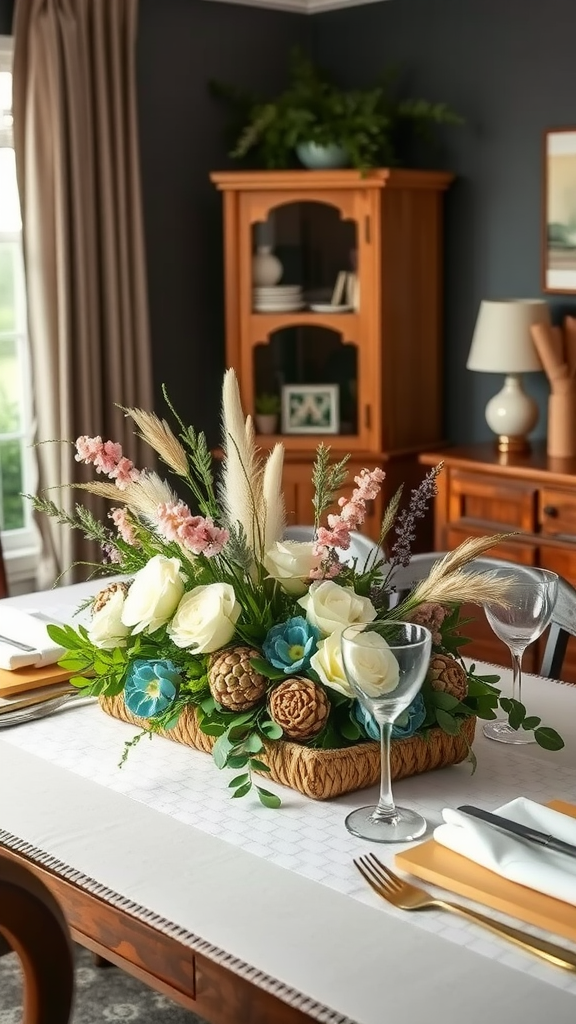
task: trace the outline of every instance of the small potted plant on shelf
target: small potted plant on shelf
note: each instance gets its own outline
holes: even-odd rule
[[[391,95],[391,74],[372,88],[344,90],[337,85],[300,50],[292,50],[288,87],[273,99],[255,97],[220,82],[209,82],[212,94],[228,103],[233,114],[230,129],[232,144],[230,155],[239,160],[254,158],[257,164],[268,169],[293,167],[297,157],[301,164],[310,169],[352,167],[364,170],[372,167],[396,164],[403,158],[398,151],[399,128],[408,123],[424,128],[434,123],[461,123],[462,119],[445,104],[418,99],[398,99]]]
[[[277,433],[279,415],[281,406],[280,399],[277,394],[264,392],[256,396],[255,407],[255,420],[258,433],[267,435],[271,435]]]

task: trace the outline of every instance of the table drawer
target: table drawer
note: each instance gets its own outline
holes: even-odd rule
[[[539,500],[539,521],[541,533],[550,536],[566,536],[573,537],[576,541],[576,492],[567,490],[542,487],[540,491]]]
[[[469,473],[454,468],[450,473],[450,491],[448,517],[450,522],[482,521],[494,524],[495,530],[516,529],[531,533],[535,532],[537,521],[537,503],[538,491],[536,487],[523,481],[507,480],[500,477]]]

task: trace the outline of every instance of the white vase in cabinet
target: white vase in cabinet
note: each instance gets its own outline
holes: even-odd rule
[[[283,271],[283,266],[277,256],[275,256],[270,245],[259,245],[257,248],[252,260],[252,278],[254,287],[270,287],[275,285],[280,281]]]

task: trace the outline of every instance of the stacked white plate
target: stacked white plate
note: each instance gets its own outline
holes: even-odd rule
[[[277,285],[273,286],[267,286],[253,287],[253,306],[255,311],[269,313],[286,312],[299,310],[304,307],[303,291],[301,285]]]

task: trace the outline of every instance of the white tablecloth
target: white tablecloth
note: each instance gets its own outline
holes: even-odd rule
[[[576,976],[548,966],[478,928],[438,911],[407,916],[378,900],[352,867],[353,856],[373,850],[391,863],[397,848],[368,845],[348,835],[342,822],[348,809],[370,801],[375,792],[355,793],[328,803],[316,803],[267,782],[283,796],[283,807],[275,812],[261,807],[251,799],[230,800],[227,772],[218,772],[210,757],[158,738],[141,740],[120,771],[117,767],[124,741],[136,731],[92,706],[72,710],[0,733],[0,828],[68,866],[72,878],[78,873],[152,912],[161,927],[219,959],[234,958],[239,972],[252,968],[263,984],[274,989],[277,978],[280,994],[328,1021],[322,1005],[359,1024],[380,1024],[390,1013],[409,1022],[427,1016],[436,999],[446,1024],[481,1021],[491,1012],[501,1021],[573,1021],[576,1011]],[[533,745],[519,748],[493,743],[480,736],[475,745],[480,767],[472,778],[467,764],[396,783],[396,796],[421,810],[434,828],[443,806],[471,802],[493,807],[520,793],[542,802],[555,798],[576,799],[576,688],[527,676],[523,696],[530,709],[563,734],[567,748],[553,755]],[[64,619],[88,587],[11,600],[20,607],[53,609]],[[295,993],[303,993],[311,1003],[301,1003]]]

